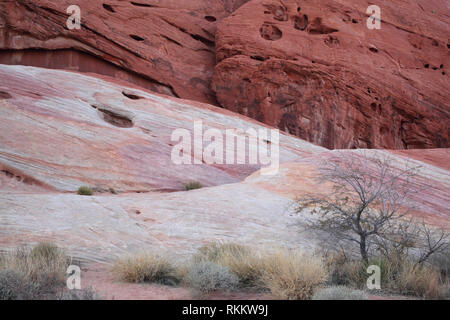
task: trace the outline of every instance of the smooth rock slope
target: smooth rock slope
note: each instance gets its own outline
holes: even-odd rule
[[[177,129],[188,129],[193,140],[194,120],[202,120],[204,130],[211,128],[220,129],[223,134],[226,129],[257,129],[266,127],[253,120],[213,106],[155,95],[141,90],[127,87],[128,83],[113,83],[97,78],[70,72],[29,67],[0,65],[0,115],[2,122],[0,133],[0,152],[1,180],[11,189],[34,190],[38,187],[49,190],[74,191],[84,184],[107,192],[111,188],[121,192],[172,191],[183,189],[183,184],[191,180],[199,181],[205,186],[236,182],[243,179],[261,166],[254,165],[223,165],[217,164],[175,165],[171,160],[172,149],[180,140],[172,141],[172,133]],[[281,133],[279,146],[281,162],[295,161],[303,156],[326,149]]]
[[[280,135],[281,168],[276,175],[261,175],[257,166],[241,165],[193,165],[175,166],[170,159],[170,134],[176,128],[192,128],[193,119],[202,119],[207,127],[216,129],[262,127],[255,121],[212,106],[152,94],[117,81],[111,82],[73,72],[51,70],[20,66],[0,66],[0,231],[0,250],[41,241],[52,241],[67,249],[68,253],[84,261],[107,262],[119,255],[146,250],[182,256],[188,255],[203,244],[223,240],[268,247],[280,245],[311,250],[323,246],[320,240],[301,228],[306,217],[293,214],[293,199],[306,194],[327,194],[329,186],[317,183],[318,165],[335,153],[288,135]],[[413,183],[423,191],[407,200],[415,207],[413,214],[434,225],[449,228],[450,154],[448,149],[379,151],[392,157],[400,168],[409,158],[421,167]],[[83,183],[107,192],[111,186],[121,193],[115,194],[98,192],[92,197],[75,195],[75,191]],[[183,182],[192,179],[198,180],[208,187],[190,191],[163,192],[181,190]],[[356,150],[350,153],[376,152]]]

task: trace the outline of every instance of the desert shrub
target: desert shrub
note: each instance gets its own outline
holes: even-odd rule
[[[442,280],[445,282],[449,280],[450,274],[450,248],[445,251],[441,253],[434,255],[430,258],[430,264],[436,268],[440,272]]]
[[[79,187],[79,188],[77,192],[78,195],[89,196],[93,195],[93,190],[90,188],[86,186],[83,186]]]
[[[285,249],[279,249],[270,253],[266,253],[262,255],[262,262],[260,266],[261,274],[259,281],[261,287],[269,290],[274,298],[294,300],[303,300],[311,298],[315,289],[326,282],[328,274],[323,262],[320,258],[304,254],[298,251],[294,251]]]
[[[426,264],[417,264],[409,257],[405,254],[400,254],[391,252],[381,256],[370,257],[368,264],[360,261],[362,260],[353,260],[347,257],[342,253],[330,255],[327,259],[327,267],[330,274],[329,283],[338,286],[342,285],[357,288],[365,288],[367,279],[369,275],[366,272],[368,265],[376,265],[380,267],[381,277],[381,289],[384,291],[397,294],[417,296],[427,298],[437,298],[443,294],[443,290],[445,290],[443,281],[437,268]]]
[[[432,299],[440,298],[440,289],[439,272],[433,268],[425,265],[415,266],[410,262],[405,262],[402,266],[399,272],[398,277],[388,284],[396,292],[407,295],[412,295]]]
[[[38,289],[37,285],[28,279],[21,273],[8,269],[0,270],[0,300],[27,300],[34,299],[38,293]]]
[[[89,289],[77,290],[65,290],[60,293],[56,296],[56,300],[99,300],[101,299],[99,295],[91,288],[87,288]]]
[[[133,282],[137,283],[146,282],[173,285],[178,283],[179,279],[176,267],[169,259],[161,256],[149,253],[141,253],[136,255],[118,259],[113,266],[113,273],[120,279],[127,282]]]
[[[233,290],[237,287],[239,280],[237,276],[231,272],[228,268],[210,261],[198,261],[192,263],[185,278],[185,281],[187,285],[200,291],[203,293],[208,293],[217,290],[224,290],[229,291]]]
[[[185,190],[187,191],[195,189],[199,189],[202,188],[202,184],[200,182],[196,181],[190,181],[184,184],[184,186]]]
[[[343,252],[336,253],[331,253],[326,255],[325,261],[326,267],[329,273],[328,283],[334,286],[349,286],[357,288],[363,288],[366,284],[366,280],[368,276],[359,260],[353,260],[349,257]]]
[[[27,279],[35,284],[39,289],[40,294],[50,293],[55,291],[58,287],[64,284],[66,277],[66,272],[69,262],[63,250],[52,244],[48,243],[40,243],[30,249],[26,247],[20,247],[11,252],[5,254],[0,261],[0,269],[5,269],[12,270],[22,275]]]
[[[209,261],[219,264],[228,268],[232,272],[238,276],[240,284],[243,287],[255,286],[261,274],[261,260],[259,254],[252,248],[240,244],[232,243],[213,243],[202,247],[198,250],[198,254],[193,259]]]
[[[18,299],[48,299],[53,295],[64,285],[66,277],[66,272],[69,262],[63,250],[59,249],[56,245],[49,243],[40,243],[31,248],[21,247],[2,255],[0,261],[0,270],[3,275],[4,287],[9,289],[5,289]],[[16,291],[11,291],[11,286],[6,283],[15,283]]]
[[[313,295],[312,300],[367,300],[368,298],[367,294],[361,290],[356,290],[348,287],[342,286],[334,286],[320,289]]]

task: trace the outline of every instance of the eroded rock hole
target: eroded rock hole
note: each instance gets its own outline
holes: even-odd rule
[[[103,8],[108,11],[114,13],[115,13],[115,11],[113,7],[111,5],[107,4],[103,4]]]
[[[138,100],[144,98],[140,96],[131,92],[125,91],[123,91],[122,94],[126,97],[133,100]]]
[[[207,46],[209,47],[213,47],[215,46],[215,42],[205,38],[199,35],[191,34],[191,37],[196,40],[201,42]]]
[[[302,31],[306,29],[308,25],[308,16],[306,15],[302,15],[304,16],[296,17],[294,19],[294,28]]]
[[[328,38],[324,39],[324,42],[327,46],[332,47],[338,47],[340,44],[340,42],[338,38],[333,36],[328,36]]]
[[[275,41],[281,39],[282,37],[282,31],[277,27],[273,25],[266,23],[265,23],[261,26],[260,30],[260,34],[263,39],[271,41]]]
[[[12,97],[9,93],[4,91],[0,91],[0,99],[8,99],[12,98]]]
[[[122,114],[96,106],[97,105],[92,105],[93,108],[97,109],[100,115],[104,121],[109,123],[114,126],[122,128],[129,128],[133,127],[134,124],[132,120],[128,117]]]
[[[133,35],[130,35],[131,38],[137,41],[144,41],[145,39],[139,36],[135,35],[131,34]]]
[[[338,30],[327,26],[322,23],[322,19],[319,17],[317,17],[310,25],[308,29],[308,32],[311,34],[327,34],[337,32]]]
[[[272,14],[274,19],[280,21],[287,21],[288,19],[287,9],[286,8],[282,6],[272,5],[265,5],[266,9],[264,13],[267,14]]]
[[[265,61],[265,58],[261,56],[250,56],[251,59],[259,61]]]
[[[156,7],[153,5],[143,3],[133,2],[132,2],[130,3],[134,6],[143,7]]]
[[[213,16],[205,16],[205,19],[210,22],[214,22],[218,20]]]

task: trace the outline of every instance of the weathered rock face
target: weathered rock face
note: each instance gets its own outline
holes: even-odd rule
[[[214,38],[217,23],[247,0],[230,0],[172,1],[164,0],[146,1],[142,0],[130,1],[109,0],[105,1],[75,1],[81,10],[81,30],[68,30],[66,23],[69,16],[65,11],[75,2],[70,0],[52,1],[46,0],[17,0],[0,2],[0,50],[0,64],[22,64],[41,67],[59,68],[98,73],[123,79],[160,93],[203,102],[215,103],[215,98],[210,86],[215,61]]]
[[[440,1],[410,1],[401,3],[383,0],[376,3],[381,9],[381,30],[369,30],[366,25],[368,3],[364,1],[343,0],[339,1],[319,0],[251,0],[221,22],[216,33],[217,64],[213,80],[213,88],[221,105],[226,108],[246,115],[328,148],[387,148],[400,149],[449,147],[450,111],[449,107],[450,91],[448,76],[449,56],[447,3]]]
[[[236,182],[243,179],[261,166],[249,163],[232,165],[203,163],[194,165],[173,163],[171,155],[179,141],[172,141],[172,133],[177,129],[184,129],[191,133],[191,154],[193,154],[194,120],[203,120],[203,131],[212,128],[223,131],[227,129],[240,129],[244,132],[251,128],[265,128],[256,121],[220,108],[200,103],[159,96],[134,88],[127,87],[125,82],[112,83],[101,79],[72,72],[31,67],[0,65],[0,189],[22,191],[52,190],[57,191],[75,191],[80,185],[88,185],[106,191],[110,188],[124,192],[167,191],[181,190],[187,181],[196,180],[207,186]],[[322,152],[323,148],[282,133],[279,140],[280,162],[295,161],[314,152]],[[225,146],[226,153],[231,150]]]
[[[111,81],[74,72],[27,67],[1,65],[0,73],[0,250],[41,241],[55,242],[77,258],[90,261],[105,261],[117,256],[146,249],[165,254],[188,255],[205,243],[223,240],[253,245],[299,247],[307,250],[324,245],[312,235],[298,231],[306,216],[293,214],[293,199],[312,193],[325,194],[331,191],[327,185],[317,183],[318,164],[336,153],[289,135],[280,134],[280,169],[274,176],[261,175],[257,166],[241,165],[174,165],[171,160],[171,134],[177,127],[191,130],[194,119],[202,119],[205,127],[219,129],[261,127],[256,121],[217,107],[158,95],[126,85],[118,80]],[[450,229],[449,194],[450,185],[449,172],[449,149],[430,150],[368,151],[369,155],[376,152],[393,157],[393,162],[401,168],[410,156],[420,168],[411,182],[423,192],[408,197],[408,202],[417,209],[413,212],[430,223]],[[88,185],[106,191],[111,187],[120,192],[116,194],[98,192],[92,197],[78,196],[74,191],[81,185]],[[197,190],[173,192],[182,189],[182,183],[192,179],[209,187]],[[360,154],[360,149],[345,152]]]

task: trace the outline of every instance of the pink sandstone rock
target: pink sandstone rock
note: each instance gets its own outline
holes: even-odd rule
[[[328,186],[317,184],[317,165],[335,153],[288,135],[280,135],[281,168],[275,176],[261,175],[254,166],[233,166],[189,165],[177,167],[170,160],[170,134],[174,128],[191,128],[193,119],[202,119],[207,127],[220,129],[231,128],[261,127],[255,121],[212,106],[157,95],[127,86],[119,81],[112,82],[74,72],[19,66],[0,66],[0,167],[0,249],[4,250],[23,244],[30,244],[40,241],[51,241],[66,249],[69,254],[84,261],[110,262],[114,257],[144,250],[186,258],[203,244],[223,240],[258,246],[287,246],[311,250],[324,245],[309,233],[299,232],[305,216],[293,214],[292,200],[308,193],[326,194]],[[424,218],[428,223],[449,228],[450,215],[449,208],[450,173],[444,164],[450,162],[448,149],[432,150],[378,151],[390,155],[400,167],[411,156],[421,168],[413,183],[425,191],[408,200],[417,207],[413,214]],[[91,197],[76,195],[74,191],[81,183],[107,190],[110,186],[122,192],[118,194],[98,193]],[[166,192],[182,189],[182,183],[192,179],[198,180],[208,187],[190,191]],[[123,116],[110,118],[99,110],[106,110]],[[346,152],[359,153],[363,151],[353,150]]]
[[[255,121],[220,108],[200,103],[158,96],[136,88],[127,87],[127,83],[113,83],[72,72],[17,66],[0,65],[0,114],[2,121],[0,133],[0,158],[1,180],[11,189],[34,191],[39,186],[46,190],[75,191],[80,185],[87,185],[107,192],[111,188],[121,192],[171,191],[183,189],[183,184],[191,180],[196,180],[207,186],[240,181],[260,167],[246,161],[247,165],[176,165],[171,160],[171,153],[176,142],[171,139],[172,131],[185,128],[192,133],[195,120],[202,120],[204,129],[215,128],[220,130],[233,129],[266,128]],[[280,137],[280,162],[295,161],[305,156],[325,149],[282,133]]]

